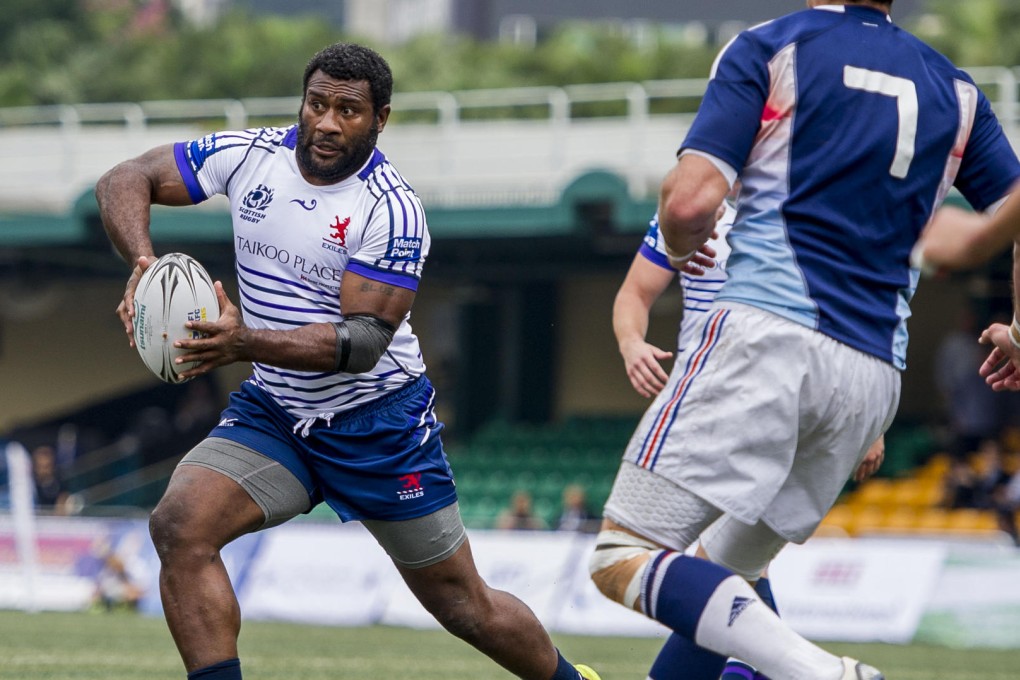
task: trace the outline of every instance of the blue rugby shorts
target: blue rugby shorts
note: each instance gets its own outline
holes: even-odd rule
[[[343,521],[362,520],[404,520],[422,517],[457,501],[453,475],[441,443],[440,432],[443,428],[433,412],[434,388],[424,375],[400,389],[373,401],[334,415],[331,420],[319,419],[304,434],[295,431],[299,421],[250,380],[231,396],[218,424],[208,436],[227,439],[248,447],[280,463],[296,477],[308,492],[312,507],[324,500]]]

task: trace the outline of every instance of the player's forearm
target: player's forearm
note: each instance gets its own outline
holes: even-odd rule
[[[708,160],[695,156],[684,156],[667,176],[662,184],[658,209],[660,231],[671,258],[691,256],[709,239],[716,224],[718,209],[729,189],[726,179]],[[678,262],[671,262],[675,268],[679,269]]]
[[[636,342],[644,342],[647,335],[649,323],[649,308],[640,297],[621,293],[615,299],[613,310],[613,329],[621,354],[625,354],[624,350],[626,346]]]
[[[666,215],[664,220],[660,211],[660,228],[671,264],[676,268],[680,269],[710,237],[715,224],[714,214],[699,214],[688,211],[681,211]]]
[[[283,369],[328,372],[333,371],[336,364],[337,350],[336,332],[330,323],[314,323],[290,330],[277,330],[242,328],[232,340],[238,360],[261,363]]]
[[[364,314],[351,314],[340,323],[318,323],[287,331],[253,330],[240,326],[237,335],[239,353],[248,360],[294,370],[348,373],[364,373],[373,369],[391,342],[397,327],[374,315]]]
[[[1013,191],[991,216],[983,215],[975,215],[969,218],[973,220],[977,226],[971,231],[972,237],[968,246],[972,260],[979,263],[984,262],[1001,252],[1020,238],[1020,197],[1016,194],[1020,190],[1015,186]]]
[[[1020,242],[1015,242],[1013,248],[1012,294],[1014,313],[1014,325],[1020,316]]]

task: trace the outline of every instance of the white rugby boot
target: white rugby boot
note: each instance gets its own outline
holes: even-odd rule
[[[885,680],[884,674],[877,669],[873,667],[848,657],[842,657],[844,672],[839,680]]]

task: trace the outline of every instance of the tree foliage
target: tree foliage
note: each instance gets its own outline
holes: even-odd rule
[[[931,0],[930,13],[921,19],[914,28],[917,35],[961,66],[1010,66],[1020,64],[1020,0]]]
[[[4,22],[0,22],[0,106],[170,99],[230,98],[298,95],[303,68],[316,49],[339,40],[350,39],[322,20],[248,14],[244,9],[235,9],[208,26],[192,26],[173,14],[154,25],[140,25],[138,17],[145,4],[140,0],[111,0],[91,3],[87,12],[79,0],[6,0]],[[623,31],[610,25],[567,24],[535,46],[482,43],[457,35],[423,35],[401,46],[372,45],[392,63],[397,91],[450,90],[693,77],[706,76],[715,49],[684,44],[663,32],[640,46]]]
[[[145,11],[156,4],[145,0],[4,0],[4,21],[0,23],[0,106],[63,103],[283,96],[298,95],[303,68],[317,48],[348,38],[322,19],[257,15],[238,7],[207,26],[190,25],[172,12],[147,23]],[[400,46],[374,45],[393,65],[396,91],[449,90],[706,77],[717,47],[691,44],[661,26],[635,36],[622,24],[567,22],[532,46],[479,42],[457,35],[422,35]],[[964,66],[1020,63],[1020,0],[931,0],[931,14],[908,28]]]

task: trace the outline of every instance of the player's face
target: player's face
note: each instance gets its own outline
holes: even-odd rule
[[[317,70],[309,79],[300,113],[298,142],[296,152],[299,167],[306,180],[315,185],[327,185],[339,182],[358,170],[368,159],[375,147],[378,135],[388,118],[389,106],[384,107],[377,115],[373,110],[373,101],[369,83],[365,81],[343,81],[332,78]]]

